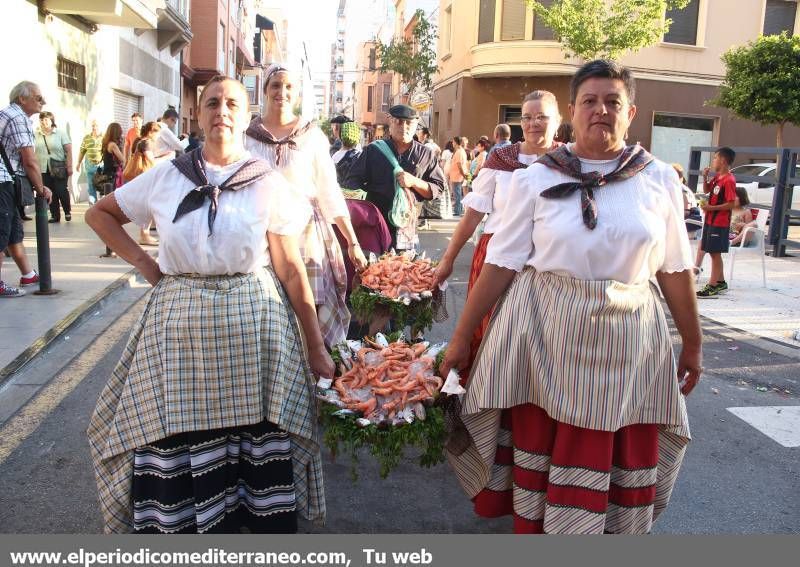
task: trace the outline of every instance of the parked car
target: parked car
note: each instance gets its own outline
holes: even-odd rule
[[[737,186],[745,188],[752,203],[767,206],[772,206],[773,202],[774,188],[774,178],[776,174],[776,163],[757,163],[740,165],[732,168],[731,172],[737,177]],[[793,190],[791,209],[800,209],[800,185]],[[739,176],[752,176],[772,178],[770,181],[760,182],[753,181],[749,182],[739,180]],[[800,178],[800,165],[796,165],[794,177]]]

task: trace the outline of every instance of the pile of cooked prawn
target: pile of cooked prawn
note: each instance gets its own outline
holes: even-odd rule
[[[411,421],[425,418],[424,406],[437,396],[444,382],[442,378],[436,375],[435,358],[444,345],[429,346],[427,342],[409,344],[402,340],[382,345],[374,342],[366,345],[356,342],[358,349],[353,351],[354,356],[343,357],[342,374],[334,379],[323,399],[347,411],[360,413],[372,423]]]
[[[434,287],[434,280],[435,268],[429,258],[420,258],[412,259],[406,254],[396,254],[388,253],[367,267],[361,274],[361,284],[366,287],[392,299],[398,299],[432,291]]]

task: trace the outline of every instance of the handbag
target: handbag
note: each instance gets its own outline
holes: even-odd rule
[[[29,179],[24,175],[15,172],[12,166],[2,143],[0,141],[0,153],[6,169],[13,180],[15,204],[22,207],[34,205],[35,201],[33,187]]]
[[[101,166],[97,168],[97,169],[92,178],[93,185],[98,192],[103,195],[110,193],[113,189],[114,181],[115,181],[113,176],[105,173],[103,167]]]
[[[401,187],[396,178],[397,174],[404,171],[400,165],[392,151],[384,140],[377,140],[374,143],[381,153],[386,157],[393,169],[395,191],[391,209],[388,216],[389,221],[395,228],[405,228],[411,222],[414,203],[411,202],[407,190]]]
[[[48,155],[48,171],[51,176],[58,179],[65,179],[69,176],[67,174],[66,161],[58,160],[50,157],[50,152],[45,133],[41,133]]]

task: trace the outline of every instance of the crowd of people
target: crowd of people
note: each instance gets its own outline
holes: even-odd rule
[[[344,118],[332,121],[332,140],[314,123],[296,115],[298,79],[292,70],[276,64],[265,71],[263,115],[250,117],[246,87],[230,77],[214,76],[200,94],[197,116],[205,138],[178,139],[172,131],[179,115],[170,107],[158,121],[146,122],[136,113],[127,132],[116,122],[102,132],[95,121],[80,145],[76,170],[88,173],[92,205],[84,218],[111,250],[138,269],[154,287],[117,366],[99,398],[88,432],[105,529],[110,532],[296,532],[298,514],[315,521],[325,518],[325,497],[314,391],[316,378],[334,376],[329,350],[352,335],[347,298],[354,274],[367,266],[367,254],[419,247],[418,220],[431,202],[451,202],[459,221],[436,270],[436,284],[444,284],[467,241],[483,222],[482,234],[473,252],[467,299],[439,371],[458,370],[467,389],[461,404],[452,404],[447,455],[457,479],[482,517],[513,516],[516,533],[646,533],[668,503],[690,435],[684,398],[695,387],[702,371],[701,333],[695,298],[723,285],[720,255],[729,241],[729,230],[752,222],[744,195],[731,184],[732,150],[721,147],[703,181],[708,203],[697,204],[676,169],[624,140],[635,113],[635,82],[629,70],[609,60],[584,63],[571,80],[568,125],[554,93],[536,89],[521,100],[522,139],[513,143],[511,126],[503,124],[471,146],[466,136],[455,136],[440,148],[410,105],[391,106],[387,136],[361,147],[359,126]],[[25,258],[19,204],[14,197],[14,172],[23,169],[34,191],[51,202],[51,223],[72,218],[59,161],[71,175],[72,147],[35,84],[22,82],[11,92],[11,105],[0,112],[0,138],[11,162],[0,169],[1,249],[8,249],[27,282],[36,275]],[[711,282],[696,293],[693,274],[704,252],[712,255]],[[675,362],[661,294],[683,342]],[[697,258],[692,258],[688,230],[697,216],[703,233]],[[137,242],[122,227],[131,221],[142,228]],[[28,117],[39,113],[40,130],[34,135]],[[141,247],[158,243],[157,261]],[[158,242],[148,234],[151,224],[158,228]],[[17,288],[0,283],[7,297]]]

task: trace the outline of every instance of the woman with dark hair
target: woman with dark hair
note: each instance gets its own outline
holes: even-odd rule
[[[529,167],[514,172],[504,215],[488,246],[485,263],[459,320],[440,370],[445,373],[468,366],[472,333],[502,295],[474,362],[462,406],[448,446],[448,458],[464,490],[473,498],[486,488],[497,495],[491,515],[513,514],[515,533],[648,533],[669,500],[690,435],[684,397],[697,385],[702,369],[701,333],[691,270],[693,263],[683,218],[681,190],[674,171],[637,145],[627,147],[623,139],[636,112],[634,80],[629,71],[612,61],[596,60],[584,64],[572,78],[569,107],[576,141],[548,152]],[[652,277],[656,277],[682,341],[678,364],[674,361],[669,327]]]
[[[72,155],[72,144],[68,134],[64,129],[57,127],[53,113],[47,111],[39,112],[40,127],[35,138],[36,143],[35,150],[42,173],[44,185],[52,189],[53,198],[50,204],[50,223],[60,223],[61,209],[63,208],[65,220],[71,221],[71,206],[68,182],[73,172]]]
[[[266,71],[264,85],[264,115],[251,122],[247,130],[245,144],[254,155],[262,158],[283,175],[296,190],[305,195],[311,208],[306,229],[299,241],[301,253],[306,266],[317,309],[320,324],[326,344],[332,346],[345,340],[351,315],[346,304],[347,276],[341,248],[331,226],[336,224],[347,243],[347,253],[357,270],[362,270],[367,263],[352,226],[347,205],[337,180],[335,167],[329,153],[329,143],[322,130],[313,123],[294,114],[295,104],[299,102],[299,82],[296,76],[280,65],[274,64]]]
[[[241,82],[219,75],[207,83],[198,102],[198,120],[206,135],[206,144],[142,174],[98,202],[86,215],[86,221],[120,257],[133,264],[154,287],[114,372],[101,394],[87,430],[106,532],[175,533],[296,532],[298,513],[312,520],[325,519],[321,458],[316,423],[313,373],[332,378],[334,366],[323,342],[304,265],[297,251],[296,237],[306,225],[310,207],[266,162],[252,157],[242,144],[248,121],[248,94]],[[144,251],[123,229],[128,221],[142,225],[152,219],[161,228],[158,261]]]
[[[737,186],[736,191],[737,198],[735,207],[731,210],[730,239],[730,245],[733,246],[739,245],[744,237],[744,228],[756,226],[755,217],[749,206],[751,204],[746,188]],[[749,242],[749,233],[747,238]]]
[[[102,189],[106,193],[111,192],[122,185],[123,181],[122,174],[126,161],[121,148],[123,131],[119,123],[113,122],[108,125],[102,142],[103,154],[103,174],[107,176],[109,180]]]

